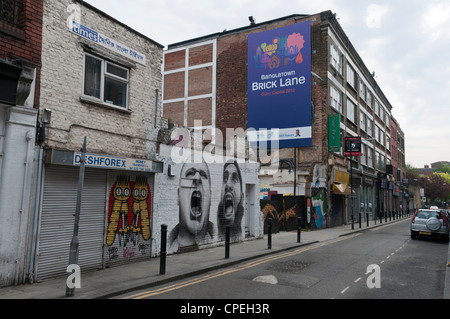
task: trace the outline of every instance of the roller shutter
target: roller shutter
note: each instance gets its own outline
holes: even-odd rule
[[[42,280],[65,275],[68,264],[70,244],[73,236],[74,218],[76,204],[78,184],[79,167],[46,166],[41,216],[37,269],[37,279]],[[102,268],[105,219],[107,171],[86,168],[83,188],[79,230],[79,265],[82,271]]]
[[[129,171],[108,171],[108,198],[106,222],[106,234],[105,257],[105,266],[112,266],[141,260],[151,258],[152,240],[153,199],[154,181],[154,173],[149,173]],[[129,186],[130,193],[128,197],[122,197],[122,201],[119,205],[121,199],[113,194],[117,190],[115,187],[116,183],[121,183]],[[117,227],[111,227],[111,233],[108,233],[111,212],[119,209],[123,211],[127,211],[125,221],[116,213],[116,217]],[[147,216],[148,220],[147,229],[150,233],[145,234],[142,227],[137,231],[133,226],[142,226],[142,218]],[[143,189],[151,191],[142,193]],[[140,195],[145,194],[145,199]],[[137,203],[140,198],[139,206]],[[139,198],[135,196],[139,194]],[[138,214],[135,212],[139,210]]]

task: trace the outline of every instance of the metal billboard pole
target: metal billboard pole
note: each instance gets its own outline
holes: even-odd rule
[[[81,156],[80,167],[78,185],[76,206],[75,215],[74,227],[73,234],[70,246],[69,265],[78,265],[79,245],[78,233],[79,227],[80,216],[81,206],[81,201],[84,179],[85,165],[86,143],[86,137],[84,137],[83,147]],[[74,291],[75,287],[69,287],[69,285],[66,285],[66,297],[70,297],[74,295]],[[72,272],[67,272],[68,277],[72,275]]]

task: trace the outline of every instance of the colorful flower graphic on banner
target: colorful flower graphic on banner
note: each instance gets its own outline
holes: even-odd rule
[[[280,67],[280,65],[286,66],[294,63],[300,65],[303,61],[303,57],[301,51],[303,49],[305,41],[303,36],[299,33],[293,33],[287,36],[273,38],[272,43],[268,44],[265,42],[260,44],[256,49],[254,59],[256,67],[261,67],[265,68],[276,69]]]

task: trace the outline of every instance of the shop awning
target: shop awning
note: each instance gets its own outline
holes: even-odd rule
[[[356,194],[354,190],[351,193],[350,187],[348,184],[342,183],[333,183],[333,193],[341,195],[350,195],[353,193],[354,196]]]

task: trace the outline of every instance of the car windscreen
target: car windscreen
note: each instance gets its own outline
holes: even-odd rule
[[[436,211],[419,211],[417,217],[421,219],[426,219],[433,218],[433,217],[438,219],[442,219],[442,216],[440,212]]]

